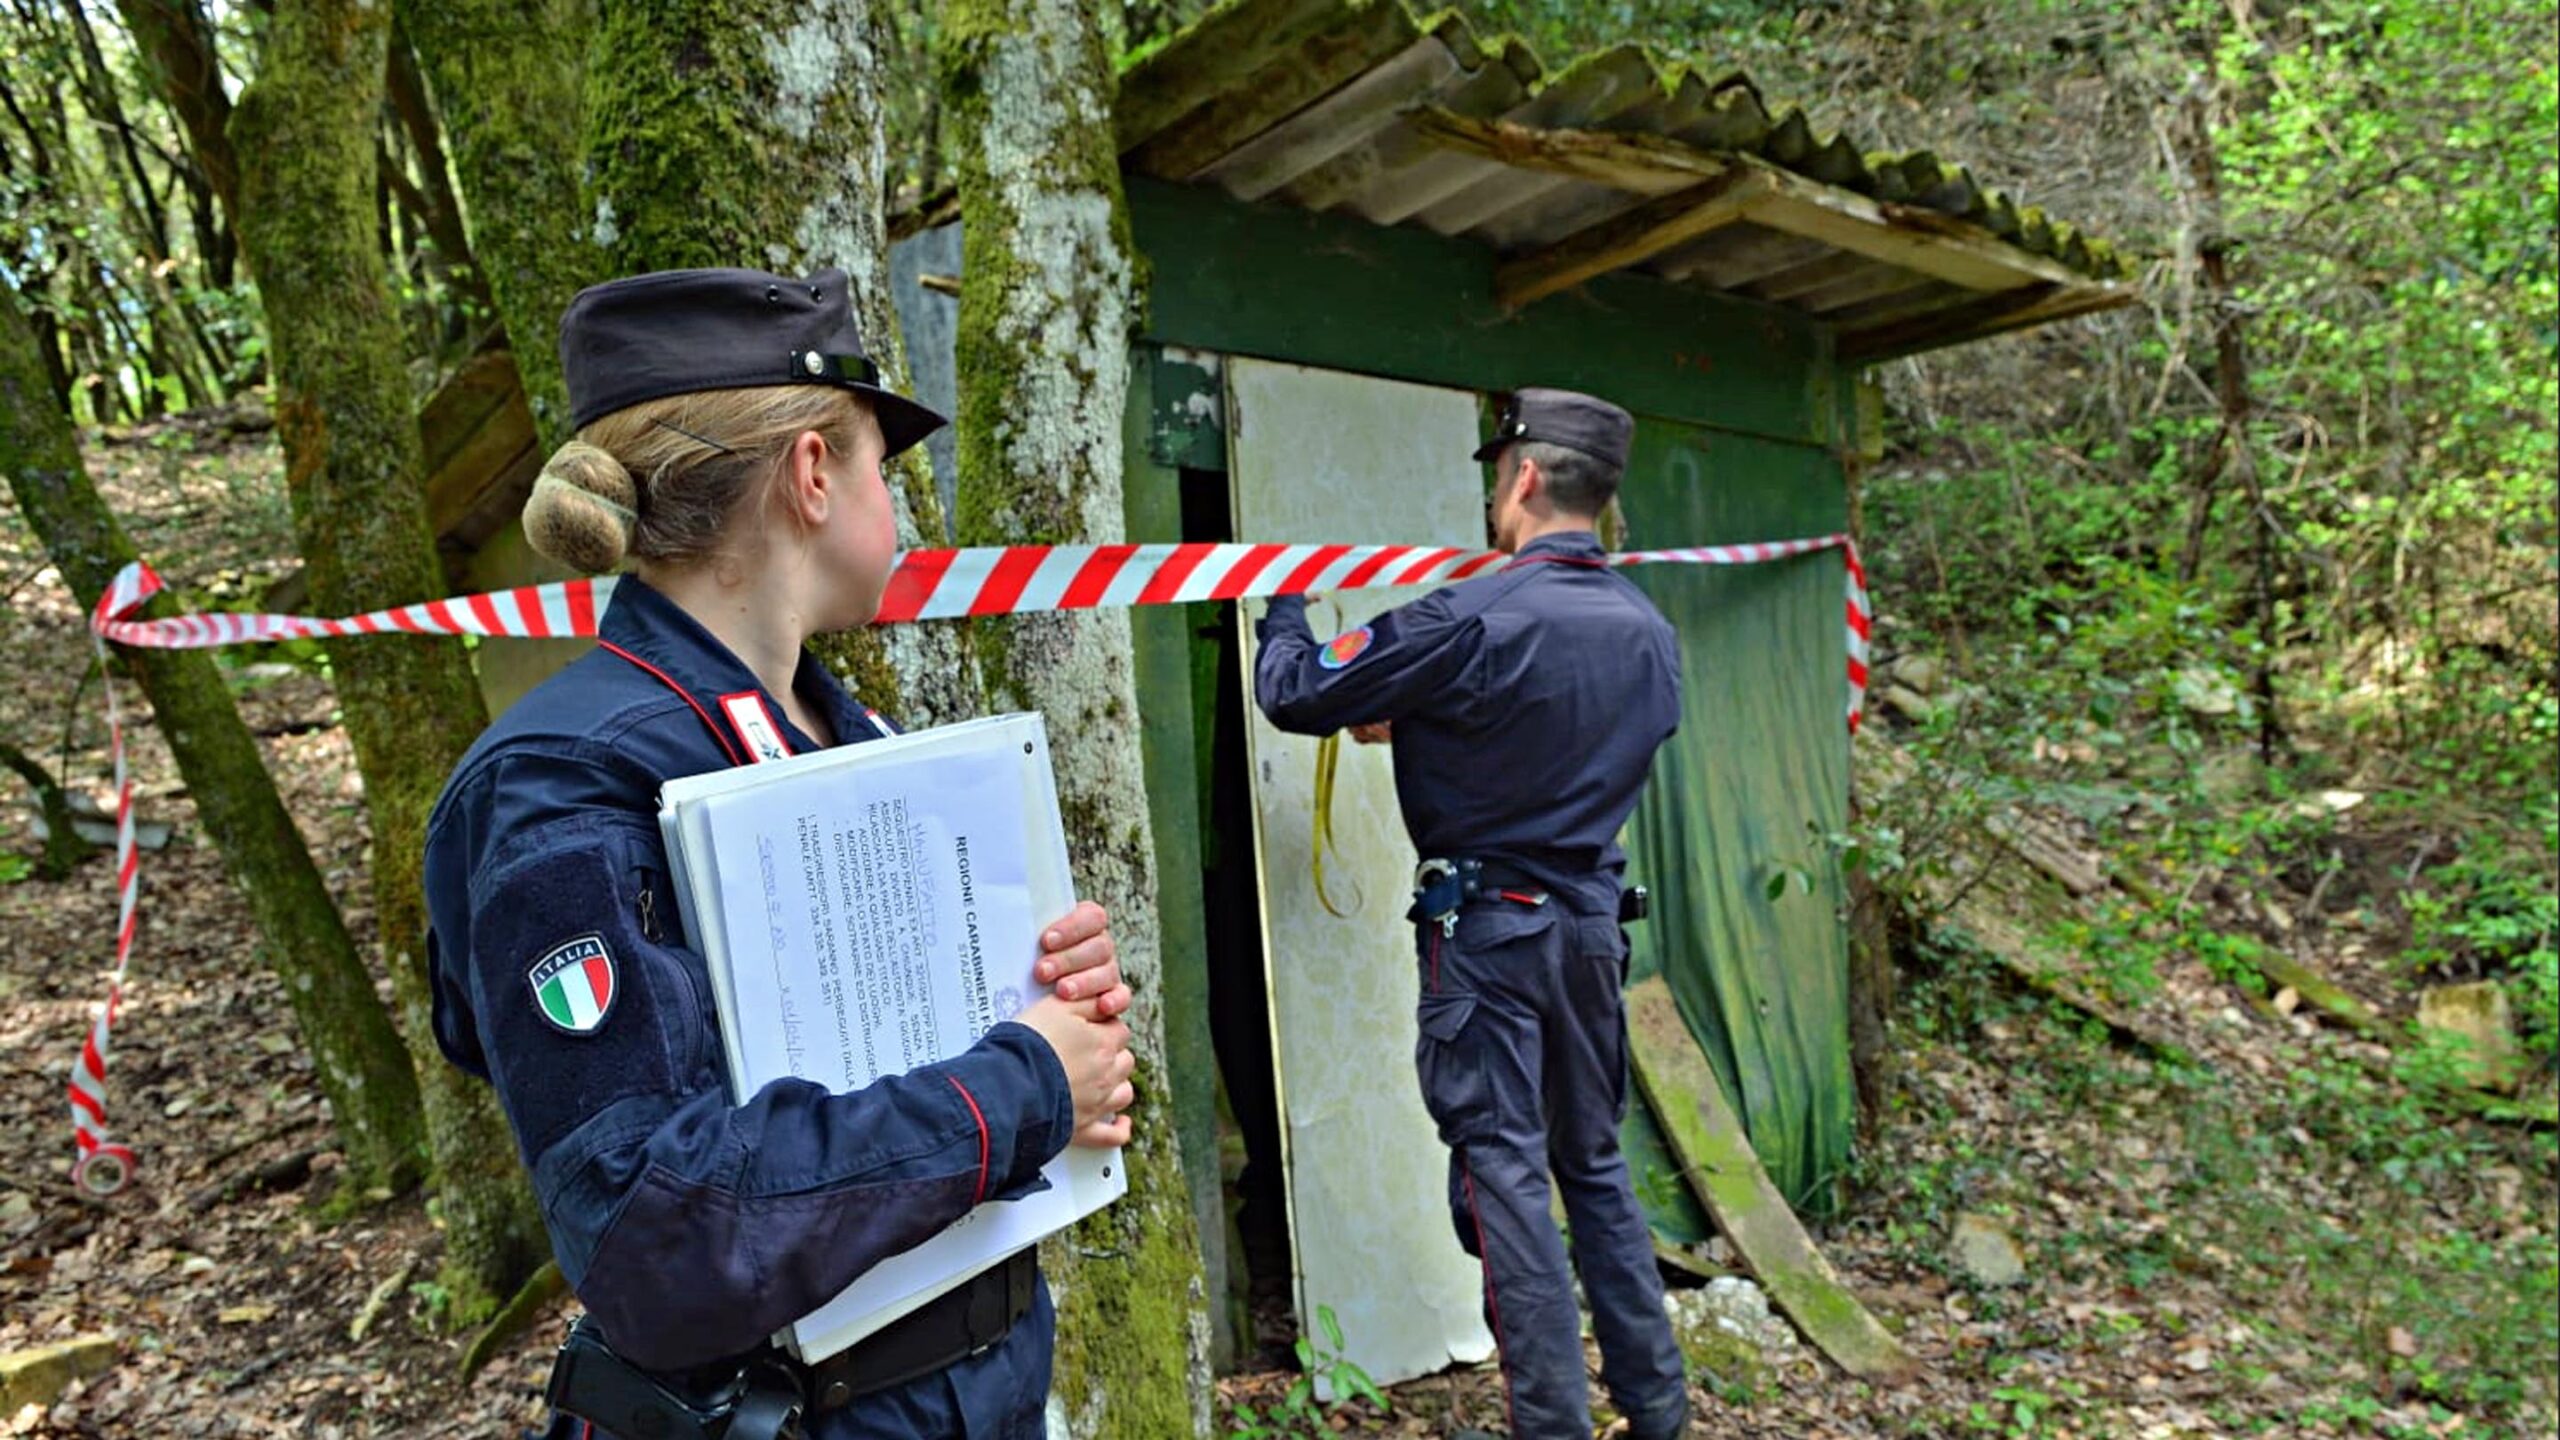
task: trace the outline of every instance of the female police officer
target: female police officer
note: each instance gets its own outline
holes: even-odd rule
[[[563,1271],[618,1357],[671,1395],[716,1395],[745,1368],[770,1373],[769,1335],[834,1295],[877,1261],[918,1244],[986,1200],[1024,1189],[1065,1144],[1124,1144],[1132,1062],[1120,1014],[1128,1005],[1102,912],[1088,904],[1047,930],[1038,974],[1054,990],[957,1058],[843,1094],[784,1080],[733,1106],[725,1091],[707,973],[680,930],[654,810],[662,781],[731,764],[893,733],[801,648],[809,636],[870,621],[895,558],[894,510],[879,465],[944,423],[933,411],[879,387],[834,269],[799,280],[737,269],[639,275],[582,291],[564,317],[560,345],[578,438],[550,458],[523,513],[526,535],[542,553],[592,574],[630,565],[601,621],[599,645],[511,708],[462,760],[431,816],[426,857],[436,1036],[449,1059],[493,1082],[511,1122]],[[841,1355],[797,1374],[811,1440],[877,1436],[1039,1437],[1051,1363],[1053,1313],[1029,1255],[981,1276]],[[563,955],[579,960],[581,1004],[546,1004],[533,976]],[[634,1427],[621,1407],[586,1432]]]

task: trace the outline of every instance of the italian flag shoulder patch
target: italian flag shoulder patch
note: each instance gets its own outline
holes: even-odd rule
[[[614,962],[600,934],[589,934],[563,943],[547,953],[528,970],[528,978],[541,1014],[556,1028],[570,1035],[594,1034],[609,1011],[618,991]]]

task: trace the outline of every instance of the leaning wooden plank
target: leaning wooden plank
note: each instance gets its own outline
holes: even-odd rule
[[[1658,1264],[1679,1271],[1701,1282],[1710,1281],[1728,1273],[1721,1268],[1663,1239],[1657,1234],[1652,1237],[1653,1250]]]
[[[1682,1020],[1667,984],[1658,976],[1631,986],[1626,997],[1635,1073],[1690,1184],[1761,1285],[1813,1343],[1850,1374],[1888,1383],[1908,1377],[1917,1368],[1913,1357],[1852,1296],[1816,1248],[1763,1170],[1711,1067]]]
[[[556,1261],[546,1260],[472,1342],[459,1365],[459,1379],[468,1384],[499,1350],[535,1323],[551,1303],[569,1289]]]
[[[2106,877],[2098,857],[2076,844],[2058,823],[2030,812],[2022,811],[1995,811],[1985,816],[1985,827],[2013,853],[2065,887],[2075,898],[2088,895],[2105,886]]]
[[[2397,1038],[2377,1008],[2307,966],[2268,947],[2235,947],[2228,953],[2253,965],[2273,986],[2292,988],[2304,1003],[2362,1035],[2388,1043]],[[2174,906],[2145,876],[2120,866],[2110,873],[2115,883],[2165,919],[2174,920]]]
[[[2358,1032],[2376,1038],[2389,1038],[2388,1029],[2380,1010],[2310,968],[2268,947],[2260,946],[2245,957],[2274,985],[2293,988],[2302,1000]]]
[[[2193,1060],[2192,1054],[2169,1032],[2098,996],[2077,978],[2069,964],[2050,954],[2012,915],[2023,910],[2009,886],[1934,873],[1921,879],[1921,894],[1936,916],[1935,925],[1965,938],[2028,988],[2080,1011],[2105,1024],[2118,1039],[2143,1046],[2168,1059]]]
[[[2433,1093],[2453,1106],[2484,1119],[2548,1129],[2560,1127],[2560,1099],[2549,1095],[2507,1096],[2456,1086],[2449,1086]],[[2376,1065],[2377,1070],[2389,1075],[2388,1065]]]

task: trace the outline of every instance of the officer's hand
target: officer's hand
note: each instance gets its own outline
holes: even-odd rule
[[[1130,1079],[1135,1063],[1128,1027],[1116,1019],[1090,1018],[1083,1004],[1068,1001],[1053,993],[1032,1004],[1015,1019],[1047,1039],[1064,1069],[1074,1103],[1075,1129],[1072,1144],[1105,1148],[1126,1144],[1130,1131],[1130,1120],[1122,1113],[1135,1101]]]
[[[1383,744],[1391,742],[1391,722],[1376,722],[1368,724],[1360,724],[1349,727],[1349,732],[1354,740],[1363,744]]]
[[[1083,901],[1074,911],[1045,930],[1042,937],[1043,958],[1035,965],[1035,979],[1052,985],[1059,999],[1078,1001],[1089,1019],[1107,1019],[1127,1011],[1133,999],[1116,966],[1116,948],[1108,930],[1108,915],[1099,905]]]

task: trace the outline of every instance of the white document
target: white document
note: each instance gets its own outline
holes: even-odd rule
[[[663,789],[661,816],[685,927],[712,975],[733,1100],[741,1103],[775,1079],[797,1076],[841,1093],[959,1054],[1034,998],[1039,928],[1075,905],[1043,723],[1037,714],[983,719],[669,782]],[[882,1262],[777,1339],[807,1361],[834,1354],[998,1262],[1118,1198],[1127,1183],[1118,1152],[1070,1149],[1043,1169],[1050,1188],[1015,1201],[985,1203],[922,1245]]]

